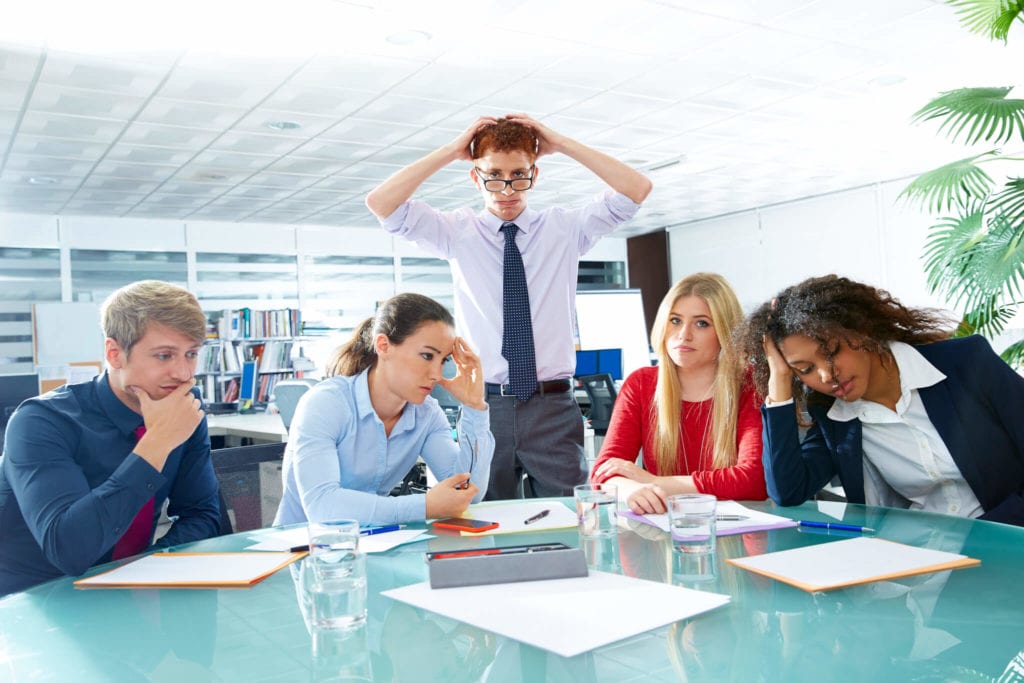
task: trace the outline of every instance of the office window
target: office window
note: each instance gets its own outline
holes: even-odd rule
[[[580,261],[577,279],[577,290],[587,290],[596,289],[601,290],[626,288],[625,261]]]
[[[153,279],[166,281],[187,288],[187,261],[185,252],[163,252],[71,249],[70,260],[72,287],[72,300],[79,302],[102,302],[110,293],[123,286],[139,280]]]
[[[34,373],[33,358],[31,312],[33,302],[56,302],[61,300],[60,281],[60,254],[58,249],[10,248],[0,248],[0,374]]]
[[[333,349],[348,339],[357,325],[374,314],[378,303],[392,297],[395,292],[395,276],[394,257],[385,256],[303,255],[302,260],[303,286],[304,354],[314,362],[319,373]]]
[[[388,299],[395,293],[395,270],[393,257],[372,256],[306,255],[302,257],[304,285],[304,316],[308,325],[328,328],[332,331],[348,333],[360,322],[374,313],[378,302]]]
[[[293,255],[228,253],[210,253],[196,252],[196,295],[206,308],[241,308],[262,300],[272,300],[274,305],[258,306],[264,308],[298,307],[297,258]]]
[[[433,258],[411,257],[401,257],[400,262],[401,281],[400,290],[419,293],[433,298],[441,303],[451,311],[454,310],[453,284],[450,267],[446,260]]]

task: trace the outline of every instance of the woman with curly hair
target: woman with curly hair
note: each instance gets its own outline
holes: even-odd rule
[[[923,510],[1024,525],[1024,380],[996,355],[982,337],[949,338],[954,324],[939,311],[906,307],[885,291],[835,275],[812,278],[784,290],[749,316],[738,337],[742,352],[752,360],[757,388],[764,398],[764,464],[769,496],[781,505],[802,504],[838,474],[850,502]],[[801,442],[799,426],[809,427]]]
[[[692,492],[711,493],[722,499],[762,500],[767,496],[761,459],[761,421],[751,381],[737,355],[731,334],[744,318],[735,292],[722,276],[712,273],[697,273],[679,280],[662,299],[650,337],[659,361],[658,367],[639,368],[626,379],[618,396],[603,445],[593,473],[593,482],[614,482],[634,513],[664,513],[667,495]],[[644,468],[634,464],[642,448]]]

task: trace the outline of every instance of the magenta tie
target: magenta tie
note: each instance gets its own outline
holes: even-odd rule
[[[111,559],[115,560],[135,555],[148,548],[152,541],[153,525],[154,499],[151,497],[142,507],[130,524],[128,528],[122,536],[115,544]],[[136,443],[145,433],[147,428],[143,425],[135,429]]]

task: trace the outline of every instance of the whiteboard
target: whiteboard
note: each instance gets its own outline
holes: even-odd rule
[[[34,303],[33,313],[35,352],[35,365],[60,365],[75,362],[86,362],[101,363],[104,357],[104,337],[100,327],[99,314],[99,304],[93,302],[67,303]]]
[[[651,365],[649,346],[641,293],[640,289],[621,289],[617,290],[585,290],[577,292],[576,303],[577,326],[580,348],[584,350],[594,349],[621,348],[623,360],[623,377],[628,376],[633,370]]]

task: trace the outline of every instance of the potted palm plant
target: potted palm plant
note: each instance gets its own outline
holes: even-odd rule
[[[1024,140],[1024,99],[1010,99],[1012,87],[975,87],[943,92],[913,115],[916,122],[940,120],[939,132],[956,141],[971,145],[985,142],[995,147],[921,174],[899,196],[918,203],[938,218],[929,230],[924,256],[929,288],[965,311],[959,334],[979,333],[991,338],[1001,333],[1024,303],[1024,169],[1024,149],[1004,155],[1003,146]],[[1024,22],[1024,0],[947,0],[956,9],[962,23],[968,30],[1005,42],[1012,26]],[[1024,340],[1017,340],[1002,352],[1002,358],[1015,367],[1024,367]],[[997,181],[985,170],[996,166],[1009,171],[1004,180]]]

